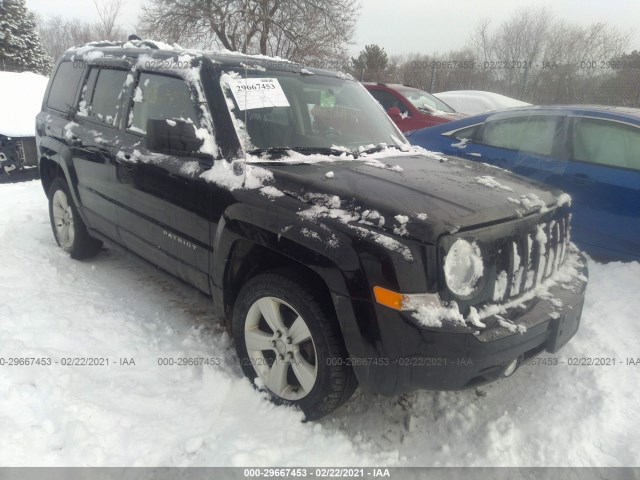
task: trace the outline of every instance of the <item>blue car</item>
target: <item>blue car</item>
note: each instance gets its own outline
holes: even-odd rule
[[[570,194],[573,199],[572,240],[595,259],[607,260],[640,261],[640,109],[592,106],[531,106],[488,113],[416,131],[408,135],[411,142],[427,149],[497,166],[558,188]]]

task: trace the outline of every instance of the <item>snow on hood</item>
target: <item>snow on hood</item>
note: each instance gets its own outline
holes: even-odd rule
[[[0,117],[0,134],[13,137],[30,137],[35,136],[35,117],[41,110],[44,95],[48,82],[48,77],[29,72],[18,73],[10,72],[0,72],[0,103],[3,113]]]
[[[462,229],[468,230],[486,222],[513,219],[547,211],[551,208],[569,203],[569,197],[542,185],[532,183],[521,177],[477,163],[457,159],[391,149],[368,157],[356,158],[348,155],[332,157],[330,161],[318,161],[324,156],[310,155],[306,162],[299,153],[261,165],[273,172],[275,186],[293,197],[302,198],[309,192],[334,196],[349,205],[348,211],[362,216],[366,212],[378,212],[374,222],[377,227],[399,236],[435,243],[439,236]],[[325,176],[329,172],[333,172],[333,178]]]

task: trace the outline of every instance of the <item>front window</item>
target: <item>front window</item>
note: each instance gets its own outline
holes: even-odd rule
[[[455,113],[455,110],[445,103],[430,93],[417,89],[402,89],[404,90],[399,90],[417,109],[428,113],[432,113],[435,111],[449,113]]]
[[[573,159],[580,161],[616,168],[626,168],[640,171],[640,159],[638,155],[640,151],[640,129],[629,125],[603,120],[584,118],[575,120],[573,139]]]
[[[228,71],[221,76],[221,84],[239,136],[248,152],[257,152],[262,150],[285,149],[304,151],[339,151],[355,153],[385,146],[404,148],[409,144],[397,128],[363,86],[355,81],[306,73],[271,71]]]

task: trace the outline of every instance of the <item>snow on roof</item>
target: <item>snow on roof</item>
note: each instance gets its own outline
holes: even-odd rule
[[[532,104],[499,94],[491,92],[475,90],[460,90],[456,91],[439,92],[434,95],[447,103],[457,111],[469,115],[476,115],[491,111],[508,108],[527,106]]]
[[[252,55],[226,49],[210,50],[200,50],[183,48],[176,43],[171,45],[160,41],[148,39],[142,40],[132,40],[125,42],[97,41],[91,42],[81,46],[71,47],[66,51],[84,56],[89,52],[96,49],[146,49],[154,51],[158,51],[184,53],[196,55],[233,56],[256,60],[289,63],[293,62],[277,56],[273,57],[260,54],[256,54]]]
[[[12,72],[0,72],[0,103],[2,110],[0,117],[0,134],[13,137],[24,137],[35,136],[35,117],[40,112],[44,95],[48,81],[48,77],[29,72],[18,73]]]

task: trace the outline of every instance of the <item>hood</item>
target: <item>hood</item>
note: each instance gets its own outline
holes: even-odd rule
[[[456,158],[433,155],[402,155],[377,159],[373,156],[355,160],[292,164],[271,162],[268,169],[273,171],[275,188],[310,205],[306,213],[304,206],[298,213],[311,218],[316,212],[343,223],[360,223],[425,242],[435,244],[441,235],[472,229],[544,211],[567,199],[560,192],[497,168]]]

